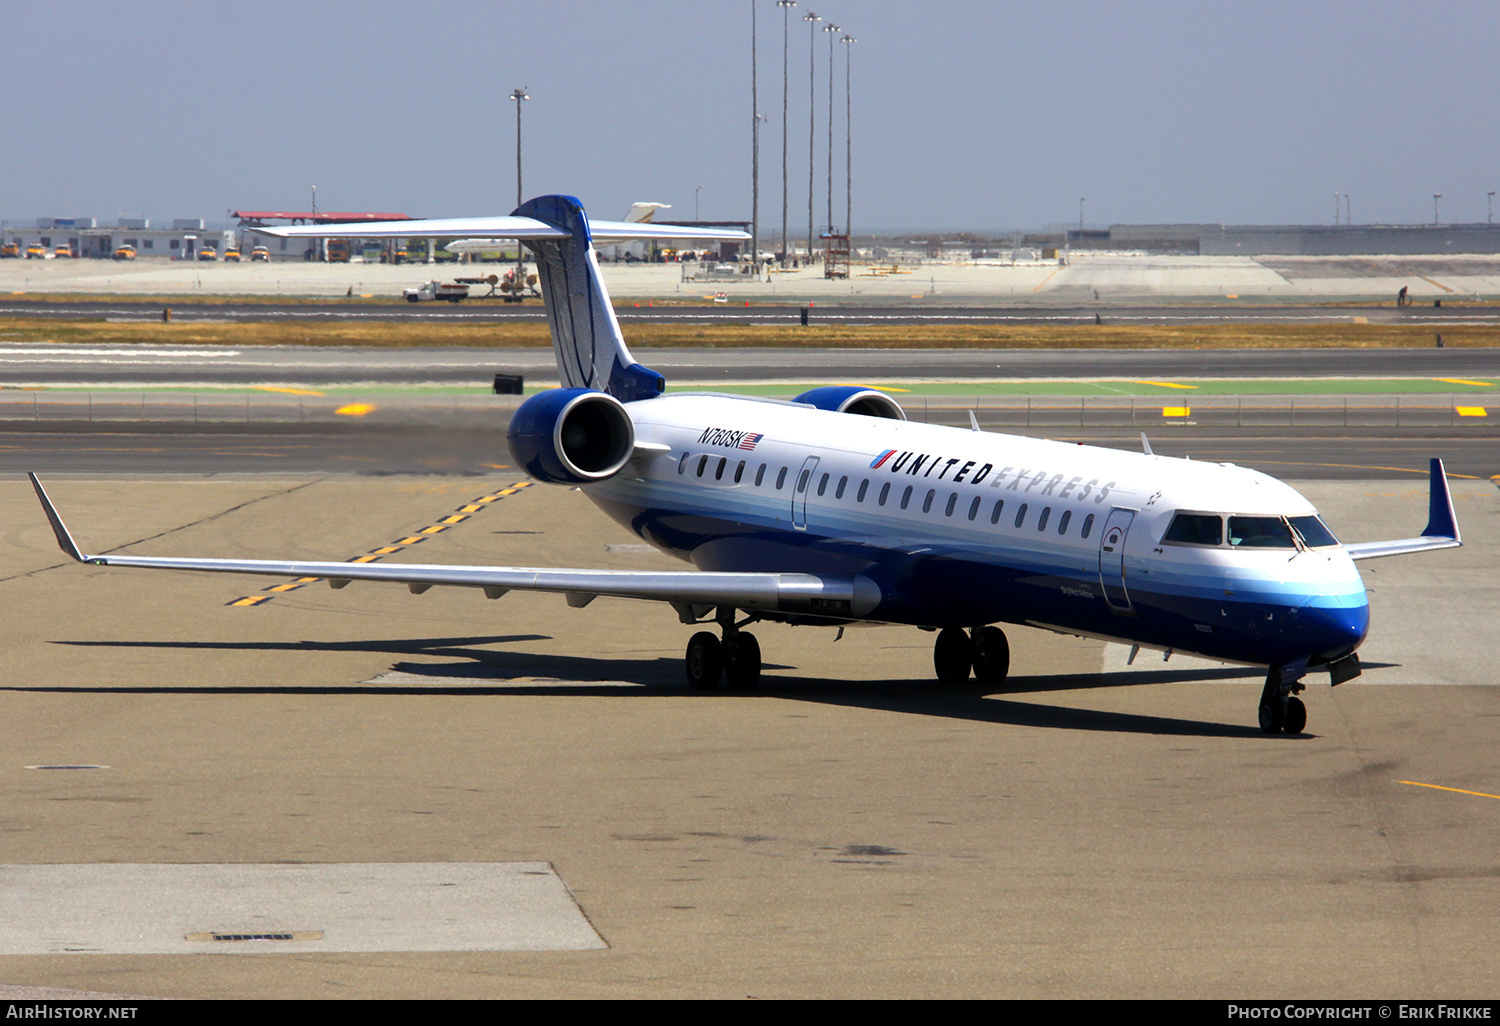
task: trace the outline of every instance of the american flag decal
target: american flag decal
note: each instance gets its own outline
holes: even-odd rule
[[[745,436],[738,445],[738,449],[749,451],[754,450],[759,441],[764,437],[764,433],[752,433]]]

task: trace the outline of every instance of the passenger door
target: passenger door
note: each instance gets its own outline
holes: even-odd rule
[[[1134,510],[1116,507],[1109,513],[1100,536],[1099,571],[1101,584],[1107,603],[1113,611],[1123,613],[1133,612],[1126,585],[1124,563],[1126,538],[1135,514]]]
[[[805,530],[807,526],[806,513],[807,495],[811,488],[820,460],[818,456],[808,456],[796,479],[792,501],[792,519],[795,530]]]

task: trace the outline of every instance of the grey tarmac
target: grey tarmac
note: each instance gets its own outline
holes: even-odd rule
[[[608,948],[584,951],[246,955],[36,955],[0,957],[0,980],[14,986],[172,997],[1494,997],[1494,924],[1500,917],[1500,775],[1492,758],[1500,706],[1489,648],[1500,613],[1500,494],[1489,480],[1454,483],[1464,549],[1367,564],[1374,620],[1363,677],[1334,689],[1311,683],[1307,736],[1265,738],[1254,724],[1261,672],[1145,653],[1128,669],[1113,646],[1016,627],[1013,678],[1004,693],[942,691],[931,680],[931,636],[909,628],[758,628],[768,670],[754,693],[691,693],[680,680],[687,629],[664,607],[604,599],[577,611],[554,598],[360,586],[264,593],[245,578],[84,568],[63,558],[24,478],[0,481],[0,640],[1,864],[549,863]],[[354,558],[395,541],[520,478],[499,469],[488,475],[69,475],[48,484],[85,547],[146,553]],[[387,559],[629,567],[674,566],[613,526],[575,491],[531,486]],[[1421,527],[1425,486],[1417,479],[1298,482],[1347,540],[1370,539]],[[26,766],[57,763],[107,765],[107,770],[37,771]],[[226,604],[268,593],[256,607]]]

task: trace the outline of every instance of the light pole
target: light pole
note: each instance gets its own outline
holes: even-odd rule
[[[1347,227],[1352,224],[1352,208],[1351,195],[1346,193],[1343,198],[1345,207],[1344,225]]]
[[[523,201],[522,194],[522,103],[530,98],[524,87],[513,90],[509,98],[516,103],[516,139],[517,195],[516,204],[518,208]]]
[[[1336,191],[1333,193],[1335,201],[1335,226],[1339,226],[1340,210],[1341,205],[1340,200],[1340,193]]]
[[[758,109],[758,89],[757,32],[757,0],[751,0],[752,26],[752,51],[751,55],[752,71],[752,243],[751,261],[754,274],[758,272],[758,224],[759,192],[758,179],[760,115]]]
[[[696,222],[700,220],[699,209],[699,195],[703,187],[701,184],[695,187],[695,212],[694,221]]]
[[[810,70],[809,74],[810,96],[809,119],[809,175],[808,198],[808,240],[807,261],[809,265],[812,259],[814,224],[815,122],[816,105],[815,100],[815,39],[816,23],[824,19],[810,11],[802,19],[809,23],[810,39]]]
[[[531,99],[523,86],[513,90],[509,97],[516,105],[516,150],[517,190],[516,207],[520,207],[523,201],[522,184],[522,108],[523,102]],[[524,245],[518,240],[517,245],[518,258],[515,282],[517,289],[524,284]]]
[[[1442,198],[1442,194],[1437,193],[1433,194],[1434,206],[1434,225],[1436,226],[1440,223],[1439,216],[1439,208],[1438,201]]]
[[[1084,205],[1086,201],[1086,197],[1080,197],[1080,209],[1079,226],[1080,238],[1084,227]]]
[[[788,225],[788,59],[789,8],[796,6],[796,0],[777,0],[777,5],[783,9],[783,96],[782,171],[781,267],[785,269],[789,252],[787,243]]]
[[[827,208],[829,233],[833,235],[832,206],[833,115],[834,69],[834,43],[840,28],[830,22],[824,26],[825,33],[829,33],[828,94],[827,153]]]
[[[855,37],[845,34],[840,41],[845,44],[846,64],[846,214],[845,233],[850,239],[850,248],[852,256],[852,172],[851,168],[852,146],[852,101],[850,89],[851,76],[850,67],[851,44],[856,42]]]
[[[1492,190],[1487,193],[1488,208],[1487,223],[1493,224],[1493,199],[1496,193]]]

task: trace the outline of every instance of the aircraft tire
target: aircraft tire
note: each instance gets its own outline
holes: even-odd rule
[[[736,631],[724,641],[724,676],[727,687],[742,690],[749,690],[757,686],[761,670],[761,658],[760,647],[754,635],[743,631]]]
[[[1010,663],[1010,652],[1007,637],[999,627],[985,626],[973,631],[973,669],[975,678],[985,685],[1000,685],[1007,679]]]
[[[967,633],[962,628],[945,628],[938,633],[934,648],[934,668],[939,681],[948,687],[961,685],[969,679],[974,659],[974,647]]]
[[[1270,735],[1282,732],[1284,724],[1284,719],[1279,707],[1280,703],[1274,700],[1263,700],[1259,707],[1259,723],[1263,732]]]
[[[1301,735],[1306,727],[1307,713],[1305,705],[1298,697],[1289,697],[1287,704],[1283,728],[1286,734]]]
[[[692,689],[705,690],[712,689],[718,686],[723,675],[723,647],[718,638],[711,632],[703,631],[693,635],[688,644],[685,657],[685,667],[688,684]]]

